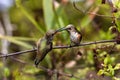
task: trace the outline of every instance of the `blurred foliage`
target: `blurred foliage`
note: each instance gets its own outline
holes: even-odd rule
[[[80,30],[83,36],[82,42],[94,41],[101,40],[109,40],[114,38],[116,36],[113,34],[110,33],[112,32],[108,29],[112,26],[116,26],[112,23],[115,20],[116,25],[117,25],[117,29],[120,30],[120,1],[118,0],[112,0],[113,2],[113,6],[111,7],[110,3],[102,4],[101,3],[102,0],[48,0],[15,0],[15,5],[9,9],[10,22],[11,22],[13,29],[13,36],[8,36],[0,34],[0,42],[3,38],[11,43],[9,47],[9,53],[26,50],[28,49],[32,49],[32,47],[35,47],[36,42],[38,39],[43,37],[45,33],[51,29],[57,29],[65,26],[69,24],[74,24],[78,30]],[[107,43],[103,44],[98,44],[82,47],[66,49],[60,49],[52,50],[46,57],[42,62],[40,65],[50,69],[55,69],[60,71],[66,73],[72,74],[80,78],[80,79],[75,78],[73,77],[59,76],[59,80],[80,80],[82,79],[87,80],[120,80],[120,62],[119,58],[120,46],[112,43]],[[3,59],[1,59],[0,64],[0,80],[2,80],[6,77],[10,80],[48,80],[49,78],[49,74],[43,70],[39,69],[34,66],[34,60],[36,53],[36,52],[32,53],[29,53],[11,57],[6,59],[6,64],[3,63]],[[64,32],[59,33],[55,36],[53,41],[54,45],[65,45],[70,44],[69,35],[66,31],[62,31]],[[83,13],[74,8],[73,4],[71,2],[76,1],[76,6],[80,9],[84,10],[87,13]],[[109,16],[113,16],[117,18],[104,17],[90,14],[89,14],[87,12]],[[112,8],[116,8],[118,12],[112,12]],[[82,54],[83,55],[78,55],[78,49]],[[52,80],[56,80],[55,78],[55,74],[54,73]],[[2,22],[1,13],[0,16],[0,21]],[[96,51],[92,50],[95,49]],[[0,45],[2,44],[1,42]],[[0,48],[1,50],[1,45]]]

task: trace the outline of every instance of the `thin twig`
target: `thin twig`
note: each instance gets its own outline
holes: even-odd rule
[[[17,62],[24,64],[26,64],[26,62],[20,59],[16,58],[12,56],[9,58]]]
[[[18,52],[12,53],[5,55],[1,55],[0,58],[4,57],[15,56],[13,55],[18,55],[30,52],[34,52],[38,50],[37,49],[33,49],[31,50],[27,50]]]
[[[76,6],[75,2],[73,2],[73,5],[75,9],[84,14],[89,14],[98,16],[103,17],[109,18],[113,18],[120,19],[113,16],[105,15],[95,13],[89,12],[85,12],[85,11],[81,9]]]
[[[116,40],[102,40],[100,41],[89,42],[78,44],[80,45],[68,46],[54,46],[53,49],[68,48],[74,47],[83,46],[95,44],[104,43],[112,42],[116,42]]]
[[[69,74],[61,72],[57,70],[53,70],[46,68],[42,66],[38,66],[38,68],[40,68],[46,72],[54,74],[58,74],[62,76],[65,76],[73,78],[80,79],[79,77],[72,75],[74,74]]]
[[[89,42],[82,43],[78,45],[68,46],[70,45],[64,46],[53,46],[53,49],[58,49],[69,48],[81,46],[85,46],[94,44],[105,43],[112,42],[116,42],[116,40],[103,40],[99,41]],[[18,55],[30,52],[34,52],[38,50],[36,48],[34,49],[28,50],[17,52],[4,55],[0,55],[0,58],[4,57],[15,56],[13,55]]]

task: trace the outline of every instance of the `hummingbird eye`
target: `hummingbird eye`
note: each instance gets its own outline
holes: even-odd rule
[[[71,28],[68,28],[68,30],[71,30]]]
[[[54,36],[54,34],[51,35]]]

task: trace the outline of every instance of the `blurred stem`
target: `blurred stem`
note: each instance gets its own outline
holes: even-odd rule
[[[45,25],[47,26],[46,29],[47,30],[49,30],[53,28],[55,26],[51,23],[53,23],[54,12],[53,11],[53,0],[43,0],[43,11],[44,15]],[[54,24],[55,24],[55,23],[54,22]]]
[[[13,36],[15,37],[11,36],[5,36],[0,34],[0,38],[3,39],[7,39],[5,40],[11,41],[9,39],[19,40],[24,41],[36,41],[38,39],[34,38],[25,37],[21,37]]]
[[[116,18],[114,16],[108,15],[104,15],[91,12],[87,11],[89,12],[87,12],[82,9],[77,7],[76,2],[73,2],[73,7],[81,13],[84,14],[88,14],[97,16],[101,17],[112,18]]]
[[[3,11],[2,16],[3,17],[3,21],[5,29],[2,34],[3,35],[13,36],[12,35],[12,27],[9,19],[9,15],[7,11]],[[1,52],[4,54],[7,54],[8,52],[8,48],[10,43],[6,40],[2,40],[2,48]],[[6,33],[5,34],[5,32],[6,32]]]
[[[12,43],[22,46],[26,48],[32,48],[32,46],[31,45],[26,43],[19,39],[18,41],[18,38],[10,37],[11,36],[6,36],[0,35],[0,38],[3,39],[4,39]],[[24,38],[24,40],[25,40],[25,39]]]
[[[41,34],[45,35],[44,34],[43,28],[42,30],[40,27],[31,15],[26,11],[24,7],[20,6],[20,8],[23,13],[33,24],[41,33]]]
[[[43,35],[44,35],[44,31],[43,30],[40,26],[34,19],[32,16],[31,14],[30,16],[30,12],[29,14],[26,9],[21,5],[21,0],[16,0],[16,4],[19,10],[20,9],[22,12],[29,20],[41,33]]]
[[[1,34],[3,35],[12,36],[12,30],[13,30],[11,25],[9,17],[8,10],[4,10],[2,13],[2,17],[4,26],[5,28],[1,30],[3,30]],[[1,43],[1,52],[3,55],[7,55],[8,53],[8,49],[10,44],[7,40],[3,40],[2,38]],[[6,58],[3,58],[4,68],[6,67]],[[7,80],[7,78],[8,77],[4,76],[4,80]],[[1,27],[3,28],[2,24]]]

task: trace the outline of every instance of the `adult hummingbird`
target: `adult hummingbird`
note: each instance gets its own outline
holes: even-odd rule
[[[82,35],[80,31],[78,31],[74,25],[70,24],[65,27],[60,29],[61,30],[67,30],[70,35],[70,40],[71,42],[70,46],[75,45],[79,45],[82,39]]]
[[[35,60],[35,62],[34,62],[36,66],[37,67],[40,62],[44,59],[48,52],[50,52],[52,49],[52,44],[53,36],[58,32],[60,31],[58,30],[51,30],[47,32],[44,37],[38,40],[36,45],[37,47],[37,52]]]

